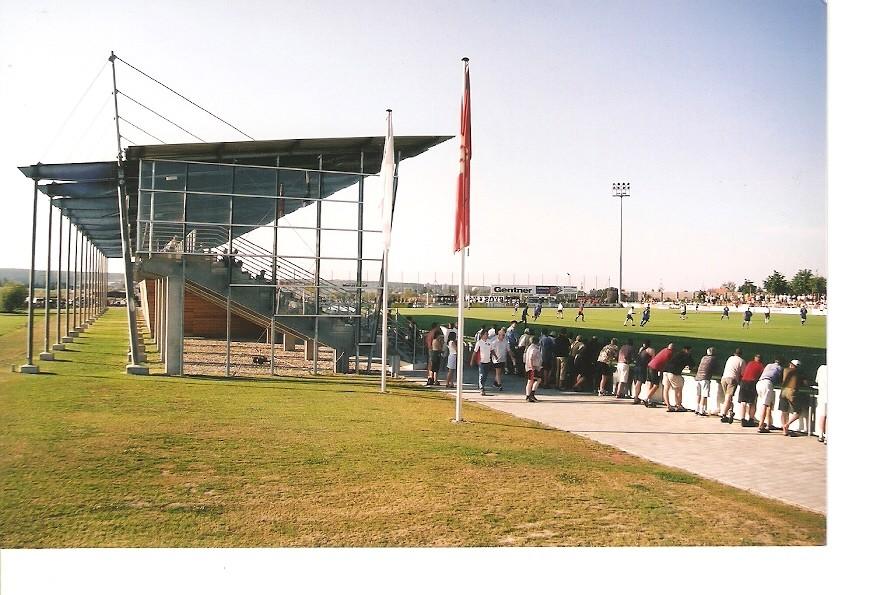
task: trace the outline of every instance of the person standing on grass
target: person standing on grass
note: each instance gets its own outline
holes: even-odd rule
[[[764,365],[760,354],[756,354],[752,360],[747,363],[741,377],[739,389],[738,400],[740,408],[741,423],[742,427],[753,427],[757,426],[759,422],[755,417],[756,403],[758,395],[756,387],[764,369]]]
[[[522,308],[521,321],[520,319],[521,324],[527,324],[528,312],[529,308],[527,303],[525,303],[523,309]]]
[[[807,315],[808,311],[805,305],[806,304],[803,304],[800,309],[801,326],[805,325],[807,321]]]
[[[453,330],[449,332],[447,343],[448,354],[447,361],[446,384],[446,388],[454,388],[457,375],[457,334]]]
[[[827,369],[826,362],[818,368],[816,375],[817,394],[817,404],[818,410],[822,409],[820,431],[818,441],[825,444],[827,443],[827,416],[828,394]]]
[[[477,340],[470,359],[470,366],[475,365],[477,356],[479,373],[479,388],[482,396],[486,396],[485,387],[489,372],[492,368],[493,353],[492,342],[493,336],[488,336],[482,332],[478,340]]]
[[[743,316],[743,320],[742,327],[745,328],[750,328],[751,321],[752,315],[752,311],[749,305],[744,312]]]
[[[533,319],[535,323],[541,315],[542,309],[542,303],[540,302],[538,303],[537,303],[534,309]]]
[[[435,321],[431,326],[430,330],[424,335],[423,339],[426,355],[427,353],[427,386],[431,386],[433,377],[432,372],[432,362],[430,357],[430,353],[432,349],[432,343],[437,331],[439,328],[439,324]]]
[[[684,346],[681,351],[673,355],[666,364],[664,368],[664,402],[669,403],[668,394],[671,389],[674,395],[675,405],[667,407],[667,412],[684,412],[689,411],[682,404],[684,380],[682,373],[685,367],[692,367],[692,359],[690,346]]]
[[[769,323],[770,322],[771,310],[768,304],[765,308],[764,313],[764,325]]]
[[[721,320],[725,319],[723,318],[729,319],[729,306],[725,305],[723,309],[723,314],[722,312]]]
[[[616,363],[619,349],[617,338],[612,338],[611,341],[602,348],[597,359],[597,373],[599,376],[599,385],[598,396],[606,396],[612,393],[606,390],[607,382],[613,378]]]
[[[634,315],[634,306],[631,305],[627,310],[625,320],[622,326],[626,326],[628,322],[631,323],[631,326],[635,326],[633,315]]]
[[[641,322],[640,323],[640,327],[644,327],[649,322],[650,318],[650,303],[648,303],[643,310]]]
[[[710,392],[711,380],[715,366],[715,347],[708,347],[698,366],[695,378],[696,384],[697,405],[695,411],[696,415],[704,416],[708,416],[707,409],[707,399]]]
[[[686,302],[682,302],[680,308],[680,319],[683,320],[687,320],[687,306]]]
[[[774,389],[776,384],[780,383],[783,373],[783,369],[779,359],[775,359],[775,361],[765,366],[756,385],[757,393],[758,397],[763,401],[763,407],[759,421],[758,432],[763,433],[768,433],[773,429],[772,422],[772,409],[774,405],[775,397]]]
[[[532,336],[530,345],[526,350],[524,356],[524,363],[527,377],[527,381],[525,390],[526,400],[529,402],[539,402],[535,395],[535,391],[538,387],[542,376],[542,360],[538,337]]]
[[[628,338],[618,351],[615,376],[616,388],[616,396],[621,399],[630,398],[629,392],[630,384],[630,375],[631,367],[634,362],[635,350],[632,338]]]
[[[577,322],[579,318],[580,317],[583,323],[585,319],[584,316],[584,307],[583,302],[580,301],[578,305],[577,314],[575,320]]]
[[[726,362],[724,371],[722,375],[721,384],[725,397],[724,407],[721,413],[721,423],[733,423],[734,414],[733,407],[733,397],[746,364],[742,357],[742,350],[738,347],[732,356]]]
[[[564,304],[560,301],[557,306],[557,315],[559,319],[563,319],[564,317]]]
[[[655,354],[655,350],[650,345],[650,340],[644,339],[636,357],[636,365],[634,374],[633,393],[633,404],[639,404],[643,403],[641,397],[642,388],[646,381],[647,375],[648,365]]]
[[[806,383],[802,376],[799,368],[801,364],[799,360],[793,359],[784,371],[782,379],[782,388],[778,408],[781,413],[782,426],[783,434],[788,437],[794,437],[796,434],[788,428],[794,422],[800,418],[805,407],[803,401],[796,392],[798,388]]]
[[[674,351],[674,343],[669,343],[666,347],[660,350],[649,362],[647,368],[647,392],[646,396],[643,400],[646,407],[655,408],[657,405],[651,400],[663,379],[663,373],[669,360],[673,357]],[[667,395],[664,389],[663,397],[664,403],[669,406]]]
[[[506,337],[506,332],[504,328],[500,328],[492,342],[493,358],[494,377],[494,387],[503,392],[503,373],[510,356],[510,351],[508,339]]]
[[[430,364],[430,379],[427,384],[431,386],[439,386],[438,376],[441,366],[444,346],[444,337],[441,329],[437,327],[435,335],[432,340],[429,354]]]

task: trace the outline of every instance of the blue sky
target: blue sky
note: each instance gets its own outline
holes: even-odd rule
[[[111,104],[100,112],[112,87],[107,68],[60,133],[66,117],[111,50],[206,105],[256,138],[383,135],[385,107],[394,109],[395,134],[457,134],[462,71],[460,57],[469,55],[473,90],[472,243],[468,266],[472,282],[565,282],[567,272],[588,288],[617,282],[618,203],[611,195],[612,181],[630,181],[634,192],[624,203],[624,287],[692,289],[748,278],[759,282],[775,268],[789,275],[805,266],[826,274],[826,6],[817,0],[716,2],[458,2],[418,3],[356,2],[128,3],[89,2],[90,11],[59,2],[5,3],[0,8],[0,117],[5,141],[1,150],[0,266],[28,267],[29,228],[29,185],[14,167],[39,161],[112,159],[115,155]],[[402,164],[391,263],[391,279],[448,281],[457,264],[451,250],[457,140]],[[121,69],[118,86],[187,125],[208,140],[236,140],[240,135],[205,119]],[[191,139],[167,129],[157,136],[172,143]],[[135,142],[151,143],[144,135],[129,131]]]

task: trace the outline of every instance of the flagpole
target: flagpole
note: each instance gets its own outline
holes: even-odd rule
[[[382,302],[382,351],[381,355],[382,363],[380,392],[386,393],[386,375],[389,337],[387,328],[388,318],[387,310],[388,306],[388,270],[389,248],[385,247],[384,252],[383,277]]]
[[[395,181],[395,161],[392,122],[392,110],[387,108],[387,133],[385,137],[385,147],[381,171],[383,185],[382,206],[383,232],[384,241],[383,258],[382,316],[382,342],[381,357],[382,363],[381,370],[380,393],[386,393],[386,387],[388,348],[389,339],[388,330],[388,308],[389,286],[388,276],[389,250],[394,198],[396,190]]]
[[[465,293],[465,266],[466,248],[461,249],[460,266],[460,281],[458,291],[458,319],[457,340],[456,395],[455,422],[462,422],[462,397],[465,359],[464,354],[464,315]]]

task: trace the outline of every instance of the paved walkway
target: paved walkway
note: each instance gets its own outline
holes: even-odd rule
[[[503,412],[577,434],[660,464],[682,469],[703,477],[820,513],[826,514],[826,446],[818,442],[816,437],[799,436],[787,439],[781,432],[760,435],[754,428],[743,428],[739,422],[723,425],[716,416],[700,417],[692,413],[667,413],[665,408],[647,409],[628,400],[552,390],[537,390],[538,403],[525,402],[522,380],[517,377],[506,377],[503,393],[488,386],[487,396],[481,396],[477,388],[477,370],[466,369],[464,398]],[[403,371],[403,376],[422,385],[427,377],[424,371]],[[773,421],[780,425],[780,415],[776,410]]]

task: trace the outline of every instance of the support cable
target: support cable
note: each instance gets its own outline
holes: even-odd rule
[[[123,117],[118,116],[118,120],[127,124],[135,128],[141,132],[163,144],[167,144],[164,141],[155,136],[133,123]]]
[[[52,148],[66,127],[70,120],[94,85],[107,66],[107,63],[104,63],[98,72],[89,84],[67,116],[44,151],[43,152],[43,158],[45,158],[47,154]]]
[[[181,94],[162,82],[149,75],[116,55],[115,54],[115,59],[126,65],[137,72],[159,85],[176,95],[187,102],[208,114],[241,134],[251,140],[255,140],[255,139],[235,126]]]
[[[141,144],[135,142],[123,135],[119,136],[130,145],[138,146]]]
[[[153,109],[143,104],[132,97],[119,90],[118,94],[122,96],[148,111],[159,117],[189,135],[201,142],[205,143],[208,142],[194,134]]]

